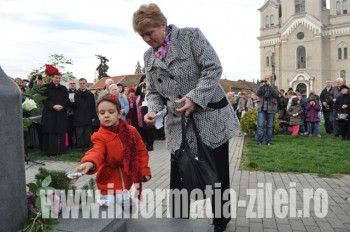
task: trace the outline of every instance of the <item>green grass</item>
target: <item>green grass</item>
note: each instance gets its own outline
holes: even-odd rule
[[[291,137],[291,135],[273,135],[273,146],[259,145],[261,146],[256,145],[256,138],[252,137],[246,137],[244,145],[241,165],[241,169],[246,170],[251,170],[271,172],[285,172],[308,173],[314,173],[323,176],[329,176],[337,174],[350,174],[350,141],[341,139],[325,133],[323,123],[320,127],[322,138],[305,136]]]
[[[76,149],[69,149],[67,153],[61,155],[55,156],[48,156],[47,154],[43,153],[38,149],[28,149],[28,155],[31,161],[57,161],[76,162],[80,162],[81,158],[83,157],[85,153],[81,152]]]

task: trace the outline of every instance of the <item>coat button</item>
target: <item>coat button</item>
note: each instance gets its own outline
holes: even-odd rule
[[[178,98],[181,99],[183,97],[180,95],[178,95]]]
[[[174,80],[174,77],[172,76],[168,77],[173,80]]]
[[[177,117],[177,116],[174,112],[173,117]]]
[[[158,82],[161,83],[162,83],[162,79],[160,78],[158,78]]]

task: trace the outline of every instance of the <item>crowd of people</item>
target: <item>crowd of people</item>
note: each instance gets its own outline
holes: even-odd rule
[[[36,119],[25,133],[26,149],[37,148],[48,155],[60,155],[66,153],[69,149],[75,149],[82,153],[91,148],[91,135],[99,130],[100,122],[96,110],[96,104],[99,99],[105,95],[110,94],[117,97],[121,105],[121,118],[136,128],[142,137],[148,151],[154,150],[153,144],[155,139],[165,140],[164,128],[157,129],[153,126],[146,125],[142,117],[147,113],[147,102],[145,97],[146,91],[146,81],[145,74],[141,77],[137,86],[123,86],[123,84],[116,83],[111,79],[106,79],[104,89],[98,89],[93,93],[87,87],[87,81],[84,77],[77,80],[69,80],[67,88],[61,84],[61,75],[56,67],[47,64],[44,77],[40,74],[33,75],[29,81],[19,78],[13,79],[23,93],[27,89],[37,85],[45,88],[39,89],[39,93],[47,98],[39,103],[40,111],[32,110],[30,114],[26,113],[25,117],[42,116]]]
[[[340,137],[344,140],[346,139],[350,140],[350,118],[343,119],[338,117],[338,114],[350,115],[350,111],[349,107],[350,103],[349,87],[344,84],[343,78],[337,78],[333,87],[331,80],[326,80],[325,87],[318,96],[314,91],[310,91],[308,97],[305,89],[296,89],[290,88],[286,91],[270,84],[268,75],[263,77],[257,90],[248,92],[244,91],[236,93],[228,91],[227,96],[239,119],[243,116],[246,111],[251,110],[258,110],[258,120],[257,143],[259,146],[262,142],[264,124],[262,122],[267,121],[266,139],[267,145],[272,145],[272,133],[271,129],[275,114],[277,112],[281,127],[287,127],[287,129],[292,136],[297,136],[299,135],[312,137],[313,136],[321,137],[319,126],[323,115],[325,132],[328,134],[332,134],[336,137]],[[261,115],[262,112],[269,113],[264,115],[269,119],[267,119]],[[269,87],[269,91],[265,90]],[[265,106],[262,102],[266,102]],[[265,95],[268,91],[268,96]]]

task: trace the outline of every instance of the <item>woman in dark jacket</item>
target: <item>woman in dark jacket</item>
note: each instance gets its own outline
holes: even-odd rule
[[[349,89],[350,88],[345,85],[341,85],[340,90],[341,94],[336,98],[335,104],[334,106],[337,111],[336,121],[337,120],[338,121],[339,129],[339,135],[341,135],[343,140],[347,139],[350,140],[350,120],[349,116],[350,112],[350,100]],[[338,115],[341,114],[347,114],[346,118],[343,118]]]

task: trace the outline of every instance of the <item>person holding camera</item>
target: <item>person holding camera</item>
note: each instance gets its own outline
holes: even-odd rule
[[[257,101],[258,119],[257,143],[257,145],[261,145],[263,141],[264,133],[265,121],[267,122],[266,135],[266,142],[268,146],[272,145],[272,130],[274,119],[275,114],[278,109],[278,102],[277,98],[279,97],[279,92],[276,86],[271,84],[271,75],[265,75],[261,80],[260,85],[257,91],[257,96],[259,97]]]

